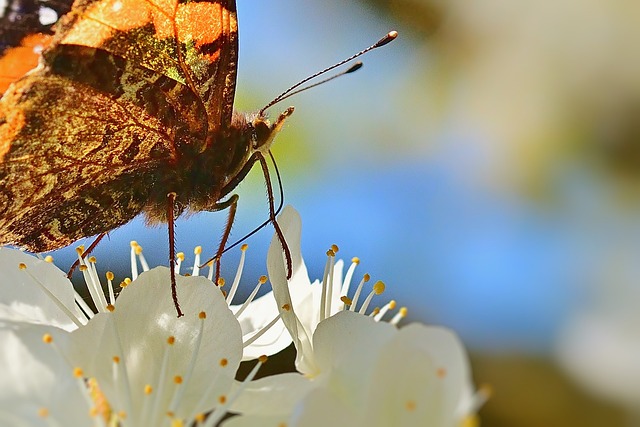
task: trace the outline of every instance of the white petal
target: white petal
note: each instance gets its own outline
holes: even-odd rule
[[[61,350],[67,347],[68,333],[53,327],[4,321],[0,327],[0,394],[0,426],[94,426],[94,420],[89,415],[90,406],[85,396],[81,382],[73,376],[72,369],[59,352],[50,344],[45,344],[42,337],[46,334],[53,336],[54,344]],[[42,416],[42,411],[46,411],[46,416]]]
[[[287,416],[291,413],[296,404],[309,392],[316,386],[310,381],[302,375],[297,373],[285,373],[266,377],[253,381],[247,385],[243,392],[232,407],[232,411],[244,414],[275,415],[284,414]]]
[[[373,387],[368,390],[365,406],[362,411],[364,416],[362,425],[372,426],[405,425],[421,425],[453,427],[459,424],[457,408],[469,383],[468,376],[468,363],[463,349],[456,336],[446,329],[413,324],[404,328],[380,350],[371,374]]]
[[[379,349],[395,336],[398,332],[395,327],[384,322],[377,322],[370,317],[347,311],[342,311],[320,323],[313,337],[313,344],[317,366],[321,372],[338,371],[346,383],[350,383],[355,387],[363,386],[362,382],[370,371]]]
[[[155,425],[156,418],[145,417],[145,405],[154,407],[153,416],[171,411],[179,418],[186,419],[216,406],[218,397],[229,393],[242,353],[241,328],[228,307],[219,289],[204,277],[177,277],[178,299],[185,317],[177,318],[170,291],[169,268],[159,267],[142,274],[118,296],[115,312],[97,315],[84,327],[73,333],[74,359],[89,376],[95,377],[112,405],[128,413],[128,419],[139,425]],[[170,403],[179,393],[184,393],[178,404]],[[149,384],[153,389],[152,395],[146,395],[143,390]],[[175,375],[183,379],[182,385],[174,383]],[[176,337],[173,346],[167,343],[168,337]],[[199,319],[199,312],[206,312],[206,320]],[[195,360],[192,372],[188,371],[193,357]],[[114,355],[120,358],[119,364],[113,362]]]
[[[299,371],[305,373],[314,372],[313,355],[311,344],[311,331],[307,330],[296,315],[289,286],[299,283],[302,288],[309,282],[308,274],[301,255],[300,245],[301,233],[301,220],[297,210],[287,205],[277,220],[284,234],[292,259],[292,276],[288,283],[286,278],[287,270],[285,258],[280,241],[277,236],[273,237],[267,256],[267,266],[270,280],[272,284],[273,292],[281,314],[282,321],[292,337],[297,351],[296,366]]]
[[[229,419],[221,423],[221,427],[277,427],[288,426],[286,416],[278,415],[266,416],[256,415],[250,415],[248,416],[237,416]]]
[[[249,306],[241,315],[238,320],[242,329],[243,337],[245,341],[253,335],[268,325],[279,313],[273,292],[269,292],[251,302]],[[279,352],[290,345],[292,340],[282,321],[278,320],[273,326],[255,341],[243,349],[243,360],[252,360],[264,355],[270,356]],[[238,306],[231,306],[232,311],[237,310]]]
[[[73,286],[64,273],[52,264],[14,249],[0,247],[0,270],[3,274],[0,278],[0,287],[2,291],[0,295],[0,305],[4,307],[3,312],[10,316],[10,312],[34,323],[49,324],[70,331],[78,327],[60,307],[64,307],[78,318],[79,313],[74,300]],[[20,263],[24,263],[27,268],[22,270],[18,267]],[[42,289],[43,284],[51,295]]]

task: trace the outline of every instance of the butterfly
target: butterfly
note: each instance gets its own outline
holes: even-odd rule
[[[143,213],[148,224],[167,223],[169,231],[169,259],[175,262],[174,219],[185,212],[229,210],[228,219],[216,256],[217,275],[220,257],[228,240],[239,197],[231,193],[257,162],[262,167],[268,192],[270,219],[280,239],[291,274],[291,257],[277,222],[267,162],[272,141],[294,109],[287,108],[272,123],[266,118],[265,109],[285,98],[285,93],[257,113],[244,113],[233,110],[238,56],[238,26],[235,0],[76,0],[66,14],[63,1],[55,11],[61,14],[51,36],[48,28],[34,28],[46,36],[37,49],[23,41],[30,31],[25,31],[17,44],[25,58],[37,54],[37,65],[31,70],[8,70],[7,55],[0,57],[0,75],[10,82],[0,101],[0,244],[15,244],[37,253],[57,249],[86,236],[102,236]],[[15,0],[8,7],[13,11],[47,7],[55,2]],[[182,315],[175,290],[175,272],[171,269],[172,292],[178,316]],[[20,13],[13,13],[13,19],[2,17],[16,28],[24,27]],[[0,27],[0,41],[8,33]],[[30,27],[39,27],[32,18]]]

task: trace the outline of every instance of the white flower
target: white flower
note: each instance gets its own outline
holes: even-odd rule
[[[333,263],[333,254],[329,252],[329,260],[323,281],[310,284],[300,252],[300,218],[292,208],[287,206],[278,220],[292,255],[293,267],[291,280],[286,281],[286,263],[278,240],[274,239],[268,255],[268,269],[283,320],[293,338],[297,351],[296,367],[302,374],[279,375],[254,381],[232,408],[243,415],[226,421],[225,427],[260,425],[312,426],[334,424],[362,426],[417,425],[455,427],[474,413],[483,396],[474,396],[466,353],[458,338],[447,329],[414,324],[399,330],[394,326],[402,315],[388,323],[379,321],[382,314],[364,316],[372,293],[365,301],[360,314],[345,308],[345,304],[353,308],[357,304],[355,295],[352,301],[345,297],[353,270],[348,271],[346,280],[342,282],[341,265]],[[378,282],[373,288],[383,288]]]
[[[51,264],[10,249],[1,249],[0,257],[4,275],[13,289],[0,299],[0,334],[5,337],[0,354],[3,383],[0,395],[0,414],[16,425],[33,425],[32,419],[43,419],[44,425],[100,425],[116,421],[122,426],[170,425],[204,419],[203,414],[212,411],[204,425],[212,425],[224,415],[240,390],[230,391],[242,354],[242,332],[220,289],[204,277],[177,277],[178,298],[186,316],[177,319],[170,292],[169,269],[161,267],[145,272],[124,287],[115,304],[112,287],[112,275],[108,274],[110,293],[109,302],[101,292],[93,260],[81,266],[99,313],[95,315],[84,303],[81,311],[77,308],[71,283]],[[59,390],[74,389],[73,396],[81,396],[68,405],[59,405]],[[37,331],[36,335],[48,334],[51,347],[44,350],[30,331]],[[89,424],[62,422],[68,419],[86,419]],[[24,408],[15,413],[12,407]],[[247,382],[257,373],[255,368]],[[49,324],[37,327],[32,323]]]

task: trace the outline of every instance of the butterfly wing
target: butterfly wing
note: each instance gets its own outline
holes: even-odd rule
[[[182,0],[78,0],[74,5],[74,9],[60,21],[56,30],[57,36],[55,42],[59,44],[78,45],[102,49],[175,80],[186,86],[199,97],[206,109],[209,132],[213,134],[228,127],[231,121],[236,79],[238,50],[236,6],[234,0],[192,1]]]
[[[79,238],[110,230],[129,221],[149,203],[166,178],[158,173],[176,160],[179,148],[189,144],[193,138],[203,140],[206,134],[206,123],[201,123],[199,128],[189,127],[195,123],[182,117],[205,116],[204,110],[196,95],[177,82],[100,50],[78,46],[64,46],[48,66],[39,68],[11,86],[0,102],[0,243],[16,243],[38,252],[64,246]]]
[[[11,86],[0,102],[0,243],[15,243],[34,251],[44,251],[64,246],[82,237],[108,231],[127,222],[149,205],[161,205],[173,170],[181,156],[197,154],[206,148],[207,135],[222,133],[230,122],[235,84],[237,48],[237,27],[234,1],[213,1],[199,2],[103,0],[76,2],[72,11],[59,22],[52,45],[44,54],[44,62],[35,70]]]

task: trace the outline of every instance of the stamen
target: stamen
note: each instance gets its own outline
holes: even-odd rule
[[[350,311],[355,311],[357,303],[361,294],[364,284],[370,280],[370,276],[369,274],[365,274],[359,284],[357,288],[352,301],[353,301],[352,305],[350,307]]]
[[[257,331],[249,338],[245,341],[243,343],[243,348],[245,348],[250,345],[267,332],[270,328],[274,326],[280,318],[280,314],[279,314],[264,327]]]
[[[365,300],[359,311],[359,314],[365,314],[366,311],[374,295],[378,295],[382,293],[384,290],[385,286],[383,282],[381,281],[377,281],[374,285],[372,290]]]
[[[91,262],[91,258],[88,260],[82,259],[81,264],[79,268],[83,275],[87,289],[98,312],[107,312],[107,303],[95,266],[95,262]],[[87,265],[86,261],[90,261]],[[84,268],[82,268],[84,264]]]
[[[259,279],[258,283],[247,299],[242,305],[236,312],[235,315],[237,319],[241,316],[244,311],[253,300],[257,294],[261,286],[268,280],[266,276],[261,276]]]
[[[180,274],[180,270],[182,262],[185,260],[185,256],[183,252],[178,252],[176,255],[176,263],[174,268],[176,274]]]
[[[389,323],[393,325],[397,325],[400,321],[403,318],[407,316],[408,310],[406,307],[402,307],[399,311],[392,319]]]
[[[198,276],[200,272],[200,267],[199,269],[201,256],[202,251],[202,247],[197,245],[194,249],[194,263],[192,271],[192,275],[194,276]]]
[[[395,309],[396,305],[396,301],[395,300],[391,300],[391,301],[384,305],[379,311],[379,313],[373,318],[377,321],[380,321],[389,310],[391,310]]]
[[[113,287],[114,273],[110,271],[107,271],[106,274],[107,283],[109,296],[109,304],[111,305],[115,305],[115,296]]]
[[[331,249],[334,255],[334,256],[330,257],[331,262],[328,276],[327,297],[327,301],[325,315],[325,319],[331,317],[333,298],[333,285],[334,275],[335,259],[335,255],[339,249],[338,249],[337,245],[333,244]]]
[[[320,305],[319,320],[321,321],[327,318],[327,295],[328,279],[331,268],[331,262],[335,254],[330,248],[326,253],[327,257],[323,274],[321,300]]]
[[[356,268],[360,261],[358,257],[354,257],[350,266],[345,275],[340,293],[340,294],[344,295],[348,295],[350,288],[351,281]]]
[[[242,393],[247,386],[254,379],[262,365],[269,359],[265,355],[258,357],[258,362],[249,374],[231,394],[225,398],[221,405],[219,406],[210,414],[203,427],[212,427],[217,425],[226,414],[229,408]]]
[[[46,257],[45,255],[44,261],[49,263],[53,263],[54,259],[51,255],[47,255]]]
[[[143,250],[142,246],[138,245],[137,244],[135,251],[143,271],[144,272],[149,271],[149,268],[150,269],[145,257],[144,258]]]
[[[134,281],[138,276],[138,269],[136,253],[136,248],[139,244],[135,241],[131,241],[130,244],[131,249],[130,254],[130,262],[131,266],[132,278]]]
[[[241,249],[241,257],[239,263],[234,280],[227,296],[226,299],[227,304],[230,305],[236,293],[243,271],[246,255],[246,251],[248,247],[245,243]]]

